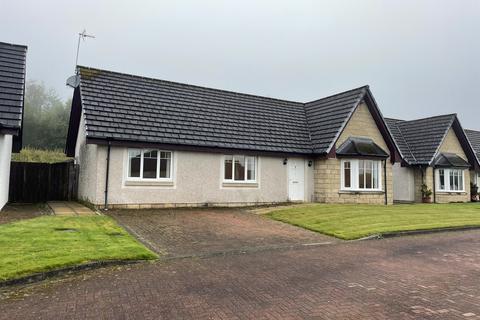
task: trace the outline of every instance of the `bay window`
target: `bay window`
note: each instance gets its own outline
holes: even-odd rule
[[[224,158],[224,182],[256,182],[256,158],[252,156],[236,155],[225,155]]]
[[[341,190],[362,191],[381,191],[381,161],[377,160],[346,159],[341,161]]]
[[[128,149],[127,179],[132,180],[171,180],[172,174],[172,151],[164,151],[153,149]]]
[[[454,192],[465,192],[464,177],[464,170],[460,169],[446,168],[444,169],[436,169],[436,179],[437,191]]]

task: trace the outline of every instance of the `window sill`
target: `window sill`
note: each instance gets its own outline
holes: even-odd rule
[[[258,183],[244,182],[246,183],[238,182],[223,182],[222,185],[222,187],[227,188],[258,188]]]
[[[436,192],[437,194],[446,195],[465,195],[468,193],[465,191],[451,191],[437,190]]]
[[[172,186],[174,185],[173,181],[125,181],[125,186]]]
[[[341,190],[340,189],[339,194],[383,194],[386,193],[382,190],[346,190]]]

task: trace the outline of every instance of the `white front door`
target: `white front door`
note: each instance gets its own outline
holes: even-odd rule
[[[304,201],[304,178],[305,166],[304,159],[288,158],[288,175],[289,197],[289,201]]]

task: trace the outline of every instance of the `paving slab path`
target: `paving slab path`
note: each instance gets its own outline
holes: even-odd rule
[[[84,216],[95,215],[95,212],[83,205],[79,203],[71,201],[51,201],[46,203],[50,208],[54,215],[61,216]]]

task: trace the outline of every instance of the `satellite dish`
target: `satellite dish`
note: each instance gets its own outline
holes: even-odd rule
[[[80,83],[80,79],[79,75],[72,75],[74,76],[70,76],[66,81],[66,85],[71,87],[73,88],[77,88]]]

